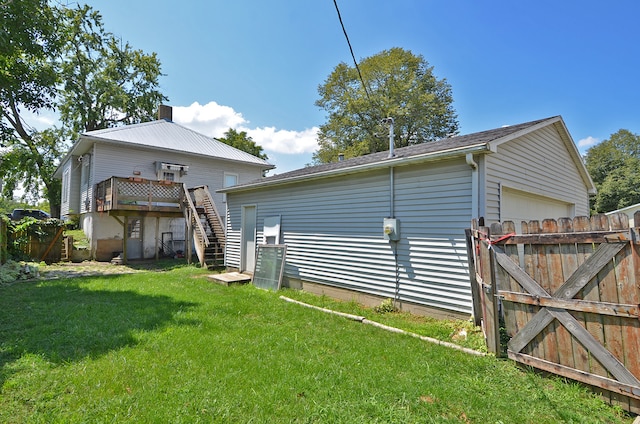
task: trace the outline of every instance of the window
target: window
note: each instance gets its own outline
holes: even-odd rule
[[[127,234],[129,239],[137,239],[141,238],[141,220],[137,218],[135,218],[128,221],[127,226]]]
[[[238,184],[238,176],[237,174],[227,173],[225,171],[224,176],[224,188],[234,186]],[[223,201],[226,202],[226,193],[223,193]]]
[[[171,172],[165,172],[167,171],[163,172],[162,178],[163,180],[172,181],[172,182],[175,181],[175,173]]]
[[[62,183],[62,202],[67,204],[69,195],[70,173],[70,169],[67,168],[64,172],[63,174]]]
[[[225,173],[224,176],[224,187],[230,187],[238,184],[238,175],[236,174]]]

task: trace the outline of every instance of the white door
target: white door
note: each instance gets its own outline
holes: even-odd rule
[[[520,222],[532,220],[555,219],[566,217],[573,218],[575,208],[572,204],[558,200],[525,192],[503,187],[502,194],[503,199],[501,211],[501,221],[514,221],[516,228],[520,228]]]
[[[241,236],[241,272],[253,273],[255,265],[256,237],[256,206],[243,206],[242,209]]]
[[[143,228],[143,222],[142,217],[129,217],[127,221],[127,259],[142,259],[143,257],[142,253],[143,247],[143,236],[142,232]]]

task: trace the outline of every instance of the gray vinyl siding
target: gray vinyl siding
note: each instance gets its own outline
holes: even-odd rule
[[[465,228],[469,228],[472,216],[471,195],[471,170],[464,160],[429,163],[421,167],[401,168],[396,171],[396,217],[400,220],[401,230],[401,240],[398,244],[398,252],[400,271],[400,299],[444,309],[467,313],[472,311],[465,236]]]
[[[398,265],[398,282],[394,257],[395,244],[383,239],[382,220],[390,215],[390,170],[384,169],[343,177],[326,178],[318,181],[269,187],[228,194],[226,266],[240,267],[240,225],[242,205],[257,205],[257,240],[261,243],[264,217],[281,215],[282,240],[287,246],[286,277],[338,287],[419,304],[466,313],[471,312],[471,304],[464,233],[471,219],[471,170],[462,160],[395,168],[394,172],[395,188],[394,214],[400,221],[401,240],[397,243]]]
[[[487,224],[500,219],[500,185],[505,186],[518,190],[575,204],[575,215],[589,215],[587,190],[575,164],[568,152],[554,126],[547,126],[536,131],[498,146],[497,153],[484,155],[483,170],[486,178],[483,192],[485,203],[485,216]],[[551,216],[542,218],[560,218]]]

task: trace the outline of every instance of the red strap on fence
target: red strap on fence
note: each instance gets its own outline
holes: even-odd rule
[[[516,235],[516,233],[511,233],[498,237],[500,238],[494,240],[488,239],[487,242],[490,245],[492,245],[506,240]]]

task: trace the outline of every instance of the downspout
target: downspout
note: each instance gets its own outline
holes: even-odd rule
[[[394,150],[394,120],[391,116],[387,118],[383,119],[383,123],[389,124],[389,153],[388,158],[392,158],[395,157]],[[392,165],[390,168],[390,199],[389,218],[395,218],[394,203],[395,192],[394,183],[394,168]]]
[[[395,201],[395,190],[394,185],[395,187],[394,178],[394,168],[392,165],[390,168],[390,183],[389,181],[390,189],[390,196],[389,213],[389,217],[394,219],[395,215],[394,205]]]
[[[478,168],[478,164],[474,161],[472,153],[467,153],[465,157],[467,164],[471,167],[472,173],[472,185],[471,204],[472,214],[471,218],[479,218],[479,183]]]
[[[398,253],[398,240],[391,240],[390,242],[393,253],[395,273],[395,289],[393,303],[395,308],[398,304],[400,300],[400,267]],[[389,166],[390,178],[389,183],[390,193],[389,218],[395,218],[395,169],[393,165]],[[394,150],[394,120],[391,116],[383,120],[383,122],[389,124],[389,153],[388,158],[391,159],[395,157]]]

